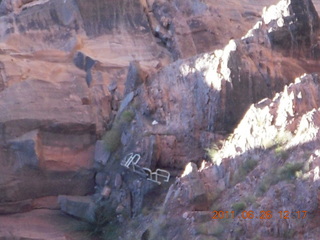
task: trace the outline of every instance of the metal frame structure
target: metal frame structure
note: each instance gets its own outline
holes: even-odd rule
[[[144,167],[139,166],[138,163],[139,162],[141,158],[140,154],[136,153],[130,153],[122,160],[120,164],[123,166],[144,177],[147,177],[147,180],[154,182],[160,185],[163,182],[168,182],[170,178],[170,172],[167,171],[162,169],[156,169],[156,171],[152,172],[151,169]]]

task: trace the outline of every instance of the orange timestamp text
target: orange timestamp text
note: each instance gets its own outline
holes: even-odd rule
[[[251,211],[242,211],[238,214],[234,211],[212,211],[213,214],[212,219],[222,219],[226,218],[226,219],[230,218],[232,219],[236,218],[243,219],[270,219],[274,217],[274,215],[280,218],[281,219],[304,219],[307,215],[307,211],[279,211],[275,213],[272,211],[261,211],[257,212]]]

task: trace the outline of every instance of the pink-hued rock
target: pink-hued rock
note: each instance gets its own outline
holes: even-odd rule
[[[88,239],[83,232],[77,232],[73,230],[75,226],[81,226],[82,223],[56,210],[39,209],[27,213],[8,215],[0,215],[0,239],[33,239],[62,240],[83,240]]]
[[[231,132],[237,125],[252,103],[256,103],[267,97],[272,98],[274,94],[283,90],[284,86],[293,82],[295,78],[305,73],[319,72],[317,65],[317,56],[312,53],[318,52],[317,38],[320,26],[319,17],[309,1],[305,1],[301,8],[297,8],[297,2],[293,1],[288,6],[281,1],[276,7],[280,13],[288,12],[286,16],[278,14],[270,21],[267,11],[261,20],[244,36],[240,39],[230,40],[223,49],[198,55],[191,58],[177,61],[165,67],[150,76],[146,82],[138,89],[138,98],[141,103],[139,111],[139,122],[132,128],[137,134],[150,135],[155,135],[157,140],[153,152],[153,159],[157,160],[157,166],[182,169],[191,160],[198,162],[205,157],[204,141],[199,139],[208,132],[221,133]],[[294,45],[290,45],[286,40],[278,41],[275,37],[284,33],[289,27],[297,29],[292,33]],[[136,148],[142,148],[145,153],[151,150],[150,141],[144,138],[137,142],[137,138],[133,133]],[[274,23],[284,19],[283,27],[275,28]],[[291,25],[289,18],[301,14]],[[308,29],[301,29],[305,24],[310,24]],[[160,124],[152,125],[153,120]],[[292,54],[299,50],[301,54]],[[149,164],[147,159],[145,165]]]
[[[142,154],[138,165],[153,170],[160,168],[168,170],[172,177],[180,176],[183,169],[189,170],[170,187],[164,206],[166,223],[147,229],[145,220],[133,231],[136,235],[122,239],[143,239],[160,235],[167,239],[215,239],[221,233],[221,224],[209,222],[207,218],[213,203],[221,198],[224,207],[230,209],[233,204],[242,200],[244,193],[254,192],[260,177],[266,175],[266,169],[288,163],[285,154],[275,148],[275,156],[266,151],[262,156],[263,160],[247,173],[247,159],[258,161],[255,150],[267,145],[282,129],[294,134],[286,144],[287,149],[292,148],[296,157],[302,159],[307,147],[311,151],[303,178],[308,180],[310,191],[302,180],[271,186],[264,198],[256,201],[265,208],[272,207],[278,210],[284,203],[291,208],[302,206],[314,213],[316,208],[314,192],[319,181],[319,154],[316,149],[318,134],[318,77],[314,74],[302,77],[294,84],[294,79],[306,73],[319,72],[320,47],[319,32],[320,23],[316,10],[320,10],[320,3],[315,1],[315,9],[310,0],[281,0],[278,4],[262,10],[263,6],[275,3],[279,0],[225,0],[120,0],[1,0],[0,5],[0,213],[22,212],[37,208],[57,209],[55,198],[59,195],[75,195],[60,197],[63,210],[72,215],[93,221],[94,199],[117,213],[117,221],[122,223],[132,217],[141,217],[141,212],[148,214],[144,205],[149,202],[153,212],[171,183],[156,186],[145,178],[119,165],[124,156],[131,152]],[[69,238],[41,224],[42,213],[55,218],[51,211],[45,211],[33,218],[31,214],[0,217],[0,237],[8,238],[13,231],[14,238],[54,239]],[[257,220],[245,223],[237,222],[243,229],[237,229],[235,225],[227,225],[233,232],[223,235],[226,239],[236,238],[235,233],[242,234],[244,238],[253,239],[252,233],[260,226]],[[261,226],[258,234],[274,237],[284,237],[289,229],[287,224],[276,221]],[[204,159],[209,160],[205,150],[232,132],[232,136],[223,144],[218,144],[219,151],[212,167],[209,163],[197,168]],[[38,227],[24,227],[7,230],[8,223],[14,222],[15,216],[29,216]],[[106,151],[102,135],[110,129],[116,132],[114,141],[120,144],[114,152]],[[302,235],[303,227],[290,221]],[[311,236],[317,236],[311,227],[313,223],[308,222]],[[288,162],[295,163],[293,155],[289,155]],[[168,235],[162,234],[161,227],[168,230]],[[282,192],[281,201],[275,198]],[[299,190],[308,201],[299,196]],[[181,235],[174,234],[179,227]],[[130,234],[130,224],[122,224],[128,228]]]
[[[32,203],[32,207],[35,209],[49,209],[56,210],[60,209],[58,202],[58,197],[56,196],[47,196],[49,197],[44,197],[36,199],[34,199]]]
[[[318,212],[320,179],[319,171],[320,167],[319,152],[320,116],[319,112],[320,100],[319,96],[320,80],[318,74],[308,74],[298,78],[272,99],[265,99],[251,106],[229,139],[225,141],[221,149],[216,153],[214,165],[208,166],[199,170],[192,164],[188,164],[183,174],[170,188],[164,202],[165,212],[167,219],[179,215],[184,219],[178,217],[170,223],[177,222],[181,228],[187,230],[196,235],[200,233],[207,237],[212,235],[221,234],[227,235],[248,237],[257,234],[266,237],[274,238],[290,235],[294,239],[298,239],[307,234],[315,237],[319,231],[313,228],[318,220],[315,216]],[[223,226],[226,231],[207,225],[220,219],[198,219],[195,215],[194,209],[197,208],[199,202],[190,202],[190,197],[198,193],[202,189],[205,185],[203,193],[212,209],[202,204],[203,210],[222,211],[230,215],[232,211],[240,213],[230,222]],[[261,214],[269,210],[273,216],[268,219],[260,219]],[[285,222],[279,211],[288,211],[290,216]],[[188,213],[182,212],[183,206],[188,206],[192,211]],[[244,220],[248,213],[252,213],[256,217]],[[302,220],[303,211],[308,211]],[[240,228],[247,231],[238,232]],[[235,207],[242,205],[241,209]],[[188,194],[188,188],[192,195]],[[211,217],[216,214],[212,213]]]

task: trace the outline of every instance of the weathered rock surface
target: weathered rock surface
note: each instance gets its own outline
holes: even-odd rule
[[[58,201],[62,211],[70,215],[84,220],[90,222],[94,222],[95,220],[95,216],[96,206],[94,202],[90,196],[68,196],[63,195],[59,196]]]
[[[285,90],[271,101],[267,100],[261,102],[250,109],[234,134],[233,138],[226,144],[222,152],[226,153],[227,151],[235,156],[235,160],[241,161],[246,152],[255,151],[252,149],[267,149],[265,153],[258,157],[259,165],[244,181],[237,184],[239,194],[243,195],[245,191],[250,191],[250,186],[258,186],[257,191],[263,191],[256,196],[263,195],[257,198],[258,206],[248,204],[248,210],[258,211],[267,208],[275,212],[285,210],[290,212],[290,217],[284,225],[280,220],[267,221],[262,224],[258,220],[239,224],[250,232],[254,229],[264,236],[277,237],[282,237],[290,234],[291,238],[296,239],[305,237],[307,233],[318,234],[313,228],[316,220],[312,216],[317,215],[319,202],[317,196],[319,185],[318,173],[319,163],[316,155],[319,138],[318,128],[319,88],[319,75],[306,75],[296,80],[294,84],[289,85]],[[310,218],[298,219],[294,212],[301,208],[305,208]],[[244,123],[249,121],[251,122],[250,135],[248,135],[248,128],[244,129]],[[263,119],[268,119],[263,127],[256,122]],[[236,154],[231,147],[231,142],[238,146]],[[232,171],[232,166],[229,162],[225,167]],[[259,137],[255,134],[259,131]]]
[[[168,239],[207,239],[241,237],[250,239],[255,229],[264,237],[283,237],[290,233],[288,227],[275,222],[261,226],[255,221],[227,225],[232,232],[229,236],[219,222],[210,223],[210,205],[222,201],[221,209],[230,211],[234,203],[244,200],[246,207],[256,211],[272,208],[279,211],[286,205],[290,211],[301,205],[315,215],[318,169],[318,153],[316,149],[318,112],[318,76],[307,75],[285,89],[283,94],[273,96],[304,73],[319,73],[319,18],[315,10],[320,8],[318,0],[315,9],[310,0],[284,0],[260,13],[263,6],[278,1],[228,0],[223,2],[216,0],[125,0],[121,1],[101,0],[1,0],[0,8],[0,213],[11,213],[40,208],[56,209],[55,198],[59,195],[95,195],[88,197],[60,197],[62,207],[65,212],[92,222],[93,203],[82,199],[91,198],[106,210],[115,223],[125,223],[132,217],[150,221],[148,211],[153,211],[171,183],[156,185],[142,176],[120,166],[120,162],[127,153],[136,152],[141,154],[140,166],[154,170],[158,168],[169,170],[172,176],[180,175],[182,170],[186,169],[184,176],[171,186],[164,205],[165,215],[158,217],[155,211],[151,215],[159,221],[153,224],[154,229],[143,223],[138,228],[128,227],[127,239],[164,237]],[[242,194],[255,192],[260,176],[268,180],[268,169],[277,165],[282,172],[287,163],[295,164],[294,154],[302,158],[307,148],[312,150],[309,167],[301,172],[290,169],[290,182],[281,181],[275,184],[264,184],[270,189],[257,198],[258,208]],[[216,165],[199,167],[202,159],[207,158],[204,149],[231,132],[235,132],[219,153]],[[295,136],[284,145],[294,153],[287,157],[269,142],[284,129]],[[48,236],[32,234],[24,228],[20,231],[13,230],[1,235],[5,237],[42,239],[65,238],[61,235]],[[306,220],[308,228],[288,220],[288,226],[297,226],[296,238],[307,230],[311,235],[318,236],[313,221]],[[112,130],[114,134],[109,140],[117,143],[112,151],[106,151],[106,139],[99,140],[106,130]],[[0,218],[0,228],[7,229],[6,218]],[[303,180],[295,180],[295,173],[304,175]],[[260,153],[262,147],[272,145],[269,149]],[[301,191],[308,201],[298,197]],[[243,132],[252,132],[251,137]]]
[[[21,171],[13,173],[9,171],[1,173],[0,191],[1,189],[0,202],[11,202],[48,196],[56,196],[62,194],[85,195],[93,192],[94,182],[94,175],[92,171],[84,170],[76,172],[44,171],[33,169],[26,169],[26,168]]]
[[[185,239],[193,239],[197,236],[204,235],[204,237],[219,236],[250,239],[260,235],[263,239],[274,238],[284,238],[299,239],[307,237],[315,238],[319,232],[315,226],[319,220],[317,216],[319,202],[318,195],[320,183],[319,178],[319,152],[318,148],[320,123],[319,112],[320,101],[319,96],[319,89],[320,85],[319,76],[315,74],[309,74],[296,79],[295,82],[286,87],[282,93],[278,94],[272,99],[265,99],[258,103],[251,106],[237,128],[214,158],[216,164],[200,169],[187,167],[183,175],[170,189],[164,203],[166,218],[171,224],[178,223],[180,228],[192,234],[189,238],[182,233],[178,234]],[[193,194],[199,192],[199,184],[207,186],[205,195],[209,201],[209,206],[199,211],[184,212],[185,208],[183,203],[193,199],[190,194],[180,194],[188,187]],[[229,222],[224,220],[224,226],[218,226],[223,219],[212,219],[214,214],[209,210],[236,212],[236,217]],[[241,214],[244,210],[252,213],[256,216],[245,222]],[[260,216],[265,211],[271,211],[272,217],[261,221]],[[173,236],[174,232],[163,230],[162,234],[169,238]],[[193,210],[202,201],[197,201],[186,209]],[[287,219],[278,213],[285,210],[290,215]],[[194,186],[195,175],[200,183]],[[306,216],[302,216],[302,211],[307,211]]]
[[[318,212],[319,163],[317,159],[318,132],[319,80],[317,67],[319,63],[313,53],[318,43],[319,18],[310,1],[281,1],[278,5],[266,10],[261,21],[240,40],[232,40],[223,51],[201,55],[188,60],[175,62],[152,76],[141,88],[138,96],[146,102],[141,106],[142,111],[141,118],[145,120],[145,135],[158,135],[165,138],[164,143],[168,144],[162,154],[172,147],[175,151],[184,153],[191,158],[197,154],[195,141],[187,148],[188,140],[196,138],[201,130],[206,129],[213,131],[230,130],[241,120],[238,126],[215,156],[213,166],[201,168],[199,172],[195,166],[190,165],[188,171],[171,186],[164,202],[164,217],[156,225],[164,225],[160,229],[151,224],[147,232],[151,239],[156,239],[160,235],[167,239],[182,239],[211,238],[218,236],[224,239],[251,239],[260,236],[264,239],[285,238],[299,239],[307,237],[316,238],[319,230],[315,227],[319,218],[314,217]],[[225,221],[223,227],[207,213],[212,210],[233,211],[252,210],[255,214],[272,209],[273,218],[263,222],[255,218],[250,222],[237,219],[231,222]],[[165,166],[169,168],[183,162],[183,157],[172,152],[163,159],[159,158],[160,153],[154,154],[158,159],[157,166]],[[298,220],[296,209],[303,205],[311,218]],[[190,133],[183,140],[185,149],[178,151],[179,132]],[[289,211],[292,215],[288,221],[278,216],[279,211]],[[186,209],[201,211],[208,219],[196,220],[197,211],[189,213]],[[289,32],[292,42],[278,37]],[[278,9],[272,19],[268,19],[272,9]],[[146,141],[135,141],[142,149]],[[260,102],[262,96],[270,98]],[[304,73],[311,73],[298,78],[293,80]],[[255,104],[247,111],[251,102]],[[177,164],[172,163],[172,159],[177,160]],[[181,109],[181,101],[185,105]],[[158,124],[153,125],[154,119]],[[209,101],[216,99],[216,103]],[[147,159],[144,164],[149,164]],[[195,159],[201,159],[200,155]]]
[[[155,36],[172,52],[175,59],[182,58],[187,58],[202,53],[208,52],[222,48],[228,43],[230,39],[236,39],[242,37],[245,32],[252,27],[260,17],[261,7],[258,11],[258,6],[256,2],[250,0],[239,3],[238,1],[227,1],[225,5],[221,5],[219,1],[214,1],[186,0],[188,1],[175,0],[170,2],[161,0],[147,0],[147,5],[149,20]],[[260,6],[269,5],[278,1],[259,1]],[[233,27],[226,27],[232,25]]]
[[[41,147],[39,142],[39,138],[38,136],[39,132],[37,130],[35,131],[29,132],[16,139],[9,141],[10,150],[15,154],[15,159],[17,160],[14,164],[14,169],[20,169],[26,167],[39,167],[42,156],[41,152]]]
[[[287,52],[287,54],[293,56],[305,55],[309,56],[313,54],[314,48],[317,44],[316,36],[312,34],[319,28],[319,17],[311,0],[297,1],[292,0],[290,1],[281,1],[276,5],[274,5],[266,9],[263,14],[263,19],[268,28],[268,36],[274,49]]]
[[[286,86],[283,92],[277,95],[272,99],[263,100],[250,108],[234,133],[231,140],[227,142],[222,153],[221,157],[225,157],[238,155],[256,148],[265,148],[273,144],[277,144],[281,134],[285,137],[289,137],[287,132],[295,133],[297,136],[287,140],[290,147],[297,146],[307,142],[316,140],[317,136],[316,128],[317,122],[317,112],[320,100],[319,91],[319,78],[317,74],[311,74],[297,78],[293,84]],[[232,149],[231,146],[235,146],[234,142],[237,142],[237,148]],[[257,123],[263,121],[263,125]],[[309,122],[312,118],[313,123]],[[250,135],[244,133],[250,132]]]
[[[176,185],[172,185],[168,192],[166,199],[164,203],[164,208],[167,213],[175,209],[187,209],[197,211],[202,211],[208,209],[208,202],[207,195],[208,195],[206,191],[205,186],[201,180],[197,167],[194,163],[189,163],[186,168],[182,176],[181,181],[177,182]],[[175,204],[179,204],[181,206],[175,206]]]
[[[286,10],[288,14],[296,20],[292,23],[285,21],[282,28],[274,28],[274,22],[283,19],[283,15],[277,16],[272,21],[267,18],[268,10],[261,20],[243,38],[230,41],[224,49],[199,55],[185,60],[179,60],[162,69],[148,78],[136,91],[138,100],[141,104],[137,110],[136,116],[137,122],[132,124],[132,143],[124,147],[129,153],[130,149],[142,149],[145,153],[153,149],[148,136],[155,135],[157,139],[155,145],[159,152],[154,151],[152,158],[156,160],[156,165],[165,168],[177,168],[182,169],[191,160],[204,158],[204,148],[208,147],[206,140],[200,141],[201,137],[210,133],[224,133],[232,131],[252,103],[255,103],[266,97],[272,98],[276,92],[282,91],[284,86],[294,81],[294,78],[308,72],[318,72],[317,63],[311,53],[314,49],[319,27],[319,18],[311,2],[307,1],[298,9],[294,8],[296,1],[281,1],[275,8],[282,12]],[[282,34],[283,28],[293,27],[297,29],[291,34],[294,39],[305,37],[303,41],[294,40],[298,47],[293,46],[288,49],[285,45],[281,50],[274,48],[281,48],[281,44],[272,38],[270,34]],[[307,59],[297,54],[291,57],[289,53],[293,49],[304,49],[305,56],[311,57]],[[297,27],[307,23],[311,25],[308,33]],[[144,165],[149,166],[149,157],[144,159]],[[154,120],[159,124],[151,125]],[[297,15],[304,16],[296,19]]]
[[[144,66],[152,67],[170,61],[170,57],[166,50],[158,47],[150,32],[143,8],[139,1],[123,1],[117,5],[110,1],[100,1],[91,2],[67,0],[69,1],[2,1],[0,6],[1,16],[0,30],[1,47],[0,88],[0,158],[1,162],[0,195],[1,202],[12,202],[47,196],[53,196],[62,194],[81,195],[93,193],[94,181],[93,165],[96,138],[101,136],[106,124],[112,120],[123,96],[127,68],[132,60],[145,61]],[[116,82],[116,89],[108,91],[108,85]],[[99,11],[100,17],[95,14]],[[96,152],[96,158],[100,154]]]
[[[81,223],[77,220],[69,217],[59,211],[49,210],[43,209],[39,209],[26,213],[0,216],[0,239],[20,239],[37,240],[41,239],[56,240],[82,240],[89,239],[82,233],[75,233],[71,231],[74,227]]]

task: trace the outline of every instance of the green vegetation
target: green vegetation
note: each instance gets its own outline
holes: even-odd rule
[[[212,231],[212,235],[216,236],[220,236],[223,232],[224,230],[224,226],[223,228],[222,224],[216,224],[213,229]]]
[[[232,208],[235,212],[235,215],[239,214],[239,213],[247,208],[247,206],[245,202],[236,202],[238,203],[234,203],[232,206]]]
[[[121,120],[120,121],[125,123],[129,123],[134,119],[135,115],[136,114],[132,111],[128,110],[123,112],[122,112],[121,116]]]
[[[251,196],[247,196],[243,198],[243,200],[247,205],[248,206],[256,203],[256,197],[253,195],[249,195]]]
[[[273,149],[274,151],[275,156],[279,159],[283,160],[287,160],[289,156],[289,152],[287,150],[285,145],[289,142],[292,137],[292,133],[288,131],[281,131],[283,132],[279,132],[274,138],[275,139],[266,139],[265,143],[263,145],[265,149]]]
[[[286,180],[290,180],[295,178],[296,176],[296,172],[298,172],[303,169],[304,164],[302,163],[288,163],[286,164],[278,170],[278,181]]]
[[[286,160],[289,156],[288,151],[286,151],[284,147],[280,145],[276,147],[274,151],[276,156],[281,159],[284,160]]]
[[[287,131],[283,131],[283,132],[278,133],[278,135],[276,136],[274,141],[276,145],[283,145],[289,142],[290,138],[291,140],[292,138],[293,137],[291,132]]]
[[[135,109],[140,109],[141,105],[141,103],[139,99],[138,98],[134,98],[134,100],[132,104],[132,107]]]
[[[286,150],[284,145],[292,138],[292,134],[290,132],[284,131],[286,132],[279,133],[276,137],[274,141],[275,145],[274,144],[275,149],[274,150],[276,157],[281,158],[279,159],[286,160],[289,156],[289,154],[287,150]]]
[[[231,185],[235,185],[240,182],[244,180],[248,173],[250,172],[257,166],[258,162],[259,161],[249,158],[243,162],[237,170],[236,170],[231,182]]]
[[[271,139],[266,139],[264,144],[263,142],[263,147],[266,149],[270,149],[275,147],[277,148],[283,146],[288,143],[292,136],[291,132],[287,131],[283,131],[279,133],[273,138]]]
[[[207,221],[209,222],[196,223],[194,226],[194,231],[198,234],[204,234],[216,236],[220,236],[223,233],[224,229],[223,225],[222,225],[221,221],[216,221],[213,225],[211,221]]]
[[[303,163],[286,163],[285,165],[278,169],[272,169],[263,179],[258,189],[259,192],[263,194],[264,193],[268,190],[271,185],[274,185],[281,181],[286,180],[292,180],[296,178],[297,177],[297,173],[303,169],[304,165]]]
[[[105,133],[103,137],[102,138],[105,144],[106,149],[110,152],[114,152],[117,150],[121,143],[121,136],[123,131],[124,125],[129,123],[134,119],[135,115],[135,113],[131,110],[125,110],[127,111],[123,111],[119,117],[115,119],[115,120],[111,129]]]
[[[116,151],[119,146],[121,142],[121,136],[122,132],[119,127],[115,127],[110,130],[106,132],[102,139],[104,139],[103,140],[105,144],[106,149],[110,152],[112,152]]]
[[[219,148],[217,144],[213,144],[211,148],[209,148],[205,149],[209,158],[211,159],[212,163],[216,164],[215,163],[217,162],[218,158],[218,156]]]

